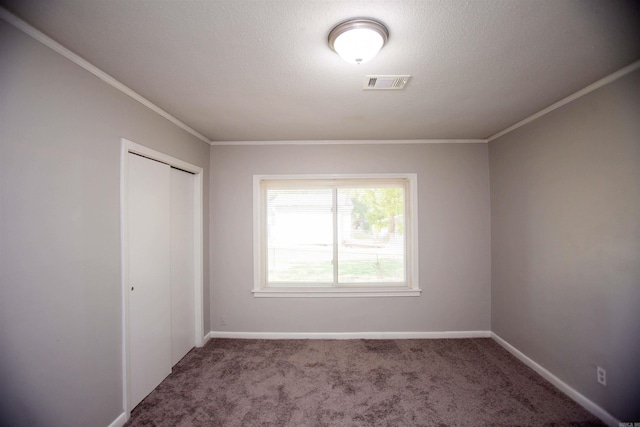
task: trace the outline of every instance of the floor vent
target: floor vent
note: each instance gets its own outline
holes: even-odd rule
[[[369,75],[365,77],[363,89],[368,90],[399,90],[404,89],[407,83],[411,76],[409,75]]]

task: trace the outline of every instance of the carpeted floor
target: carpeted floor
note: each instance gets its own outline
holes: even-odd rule
[[[213,339],[202,348],[193,350],[174,367],[172,374],[133,411],[127,426],[471,426],[489,425],[530,426],[598,426],[603,424],[490,339],[404,340],[248,340]]]

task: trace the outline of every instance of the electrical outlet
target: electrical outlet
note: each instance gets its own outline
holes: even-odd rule
[[[222,327],[226,327],[227,325],[227,316],[225,315],[221,315],[220,318],[220,323]]]
[[[606,386],[606,370],[600,367],[597,367],[597,381],[604,386]]]

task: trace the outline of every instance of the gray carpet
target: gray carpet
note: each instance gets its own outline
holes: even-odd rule
[[[535,426],[598,426],[603,424],[490,339],[414,340],[248,340],[214,339],[202,348],[193,350],[174,367],[172,374],[133,411],[127,426],[474,426],[484,425]]]

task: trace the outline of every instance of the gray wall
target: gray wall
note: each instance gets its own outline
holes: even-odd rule
[[[490,239],[488,149],[487,144],[404,144],[396,145],[213,146],[211,152],[211,288],[211,330],[218,331],[263,332],[461,331],[470,330],[490,330]],[[256,174],[327,173],[379,173],[383,172],[413,172],[418,173],[420,284],[423,291],[421,297],[347,298],[256,298],[251,294],[253,282],[252,176]],[[227,316],[227,327],[221,327],[220,315]]]
[[[205,198],[207,194],[209,147],[133,100],[23,33],[0,20],[0,421],[0,425],[106,426],[122,413],[120,249],[119,189],[120,183],[120,138],[124,137],[205,168]],[[208,290],[208,271],[205,267],[205,294]],[[205,252],[208,248],[208,231],[205,231]],[[209,324],[207,304],[205,324]]]
[[[491,185],[492,271],[492,330],[574,388],[622,421],[639,421],[640,415],[640,72],[636,72],[585,96],[489,144]],[[606,368],[608,384],[606,388],[596,383],[596,365]]]

